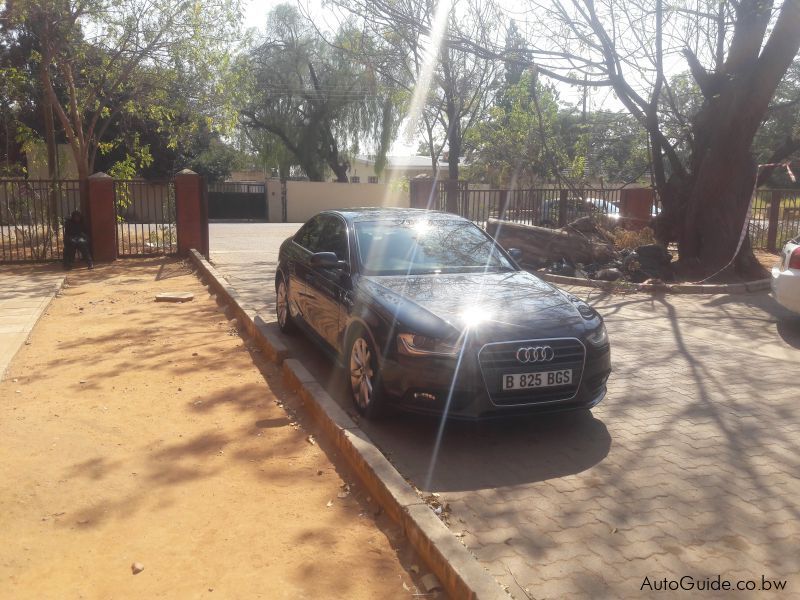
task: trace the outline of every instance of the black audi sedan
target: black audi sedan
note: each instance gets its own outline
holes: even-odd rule
[[[512,256],[472,222],[451,214],[415,209],[374,208],[321,212],[281,245],[276,276],[277,320],[284,333],[300,328],[330,354],[346,372],[356,409],[370,419],[389,406],[458,418],[477,418],[590,408],[602,401],[611,369],[609,340],[601,316],[587,304],[519,268]]]

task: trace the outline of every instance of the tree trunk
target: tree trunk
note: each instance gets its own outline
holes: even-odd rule
[[[458,214],[459,212],[458,200],[459,160],[461,149],[461,137],[460,132],[459,119],[454,102],[449,98],[447,102],[448,130],[448,178],[446,192],[446,211]]]
[[[80,160],[80,157],[76,156],[77,169],[78,173],[80,193],[80,209],[83,215],[89,215],[88,180],[89,174],[88,165],[85,160]]]
[[[336,183],[348,183],[349,181],[347,173],[349,166],[347,163],[342,164],[337,160],[330,160],[329,165],[336,177]]]
[[[713,77],[698,66],[692,71],[705,96],[704,104],[694,121],[693,156],[684,180],[676,178],[660,187],[659,192],[665,204],[665,213],[658,226],[660,238],[677,237],[679,252],[679,269],[686,278],[730,279],[736,276],[748,279],[765,277],[767,273],[755,258],[748,237],[743,240],[737,254],[743,230],[747,227],[747,211],[755,187],[758,169],[750,149],[755,135],[764,118],[776,88],[800,48],[800,0],[788,0],[781,8],[780,14],[765,45],[759,50],[769,14],[768,6],[753,2],[743,3],[730,51],[720,76]]]
[[[685,276],[691,279],[717,275],[719,279],[730,279],[734,274],[746,278],[760,277],[764,275],[753,254],[748,240],[736,254],[743,228],[747,227],[746,219],[747,211],[754,188],[756,167],[749,151],[740,149],[735,152],[709,152],[704,160],[689,194],[688,203],[683,215],[682,234],[678,240],[679,266]]]
[[[517,248],[523,252],[522,261],[527,264],[560,262],[563,258],[573,263],[604,263],[616,258],[617,254],[612,244],[601,239],[599,235],[590,235],[569,227],[557,230],[530,225],[524,225],[496,219],[488,219],[486,230],[504,248]]]

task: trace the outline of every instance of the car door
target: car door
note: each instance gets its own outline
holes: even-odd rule
[[[307,281],[311,272],[310,258],[319,245],[323,229],[323,222],[322,215],[317,215],[309,220],[295,235],[287,253],[286,275],[289,283],[288,296],[289,307],[293,318],[298,316],[310,325],[308,314],[310,309],[307,296]]]
[[[308,322],[317,334],[334,349],[339,350],[340,340],[341,306],[349,277],[349,271],[309,266],[306,281],[305,299],[308,318]],[[350,264],[350,255],[346,223],[339,215],[323,215],[320,237],[315,252],[334,252],[339,259]]]

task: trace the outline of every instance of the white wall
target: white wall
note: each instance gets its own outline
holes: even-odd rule
[[[313,182],[297,181],[288,181],[287,186],[287,222],[304,222],[322,210],[380,206],[409,208],[409,192],[385,184]],[[281,185],[279,180],[271,179],[267,182],[269,202],[269,216],[271,222],[281,222]]]

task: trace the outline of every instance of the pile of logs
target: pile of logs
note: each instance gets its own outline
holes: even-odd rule
[[[610,238],[598,228],[592,217],[584,217],[574,221],[561,229],[552,229],[491,219],[487,223],[487,233],[496,239],[501,246],[507,249],[516,248],[522,251],[521,263],[551,263],[566,260],[573,264],[603,264],[616,259],[618,255]]]

